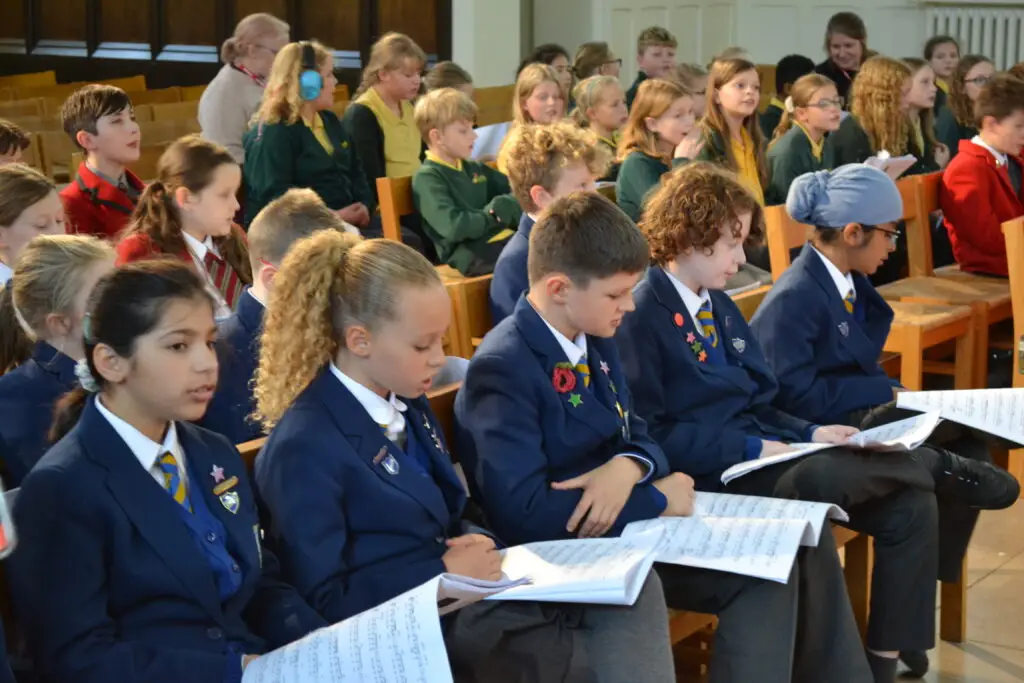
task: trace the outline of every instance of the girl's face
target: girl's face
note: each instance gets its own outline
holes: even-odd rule
[[[959,63],[959,52],[956,43],[949,42],[940,44],[935,46],[929,63],[937,77],[941,78],[948,81],[953,75]]]
[[[981,89],[991,78],[995,71],[994,66],[988,62],[981,62],[972,67],[965,75],[965,93],[971,102],[975,102]]]
[[[687,95],[675,100],[660,117],[648,117],[645,121],[649,130],[657,134],[660,140],[675,147],[691,132],[696,120],[694,114],[694,101],[691,96]]]
[[[833,32],[829,39],[829,50],[830,58],[838,67],[847,71],[854,71],[859,69],[863,59],[863,46],[861,41],[841,33]]]
[[[317,99],[312,101],[317,111],[321,111],[329,109],[334,106],[334,90],[339,82],[334,74],[333,63],[328,63],[321,68],[320,72],[323,82],[323,86]]]
[[[835,85],[827,85],[816,90],[810,99],[808,106],[796,108],[796,119],[807,128],[825,132],[832,132],[838,129],[841,122],[841,114],[842,102]]]
[[[231,234],[234,217],[239,207],[237,195],[241,180],[241,169],[236,163],[219,165],[214,171],[210,184],[198,192],[193,193],[181,187],[176,194],[180,207],[187,220],[187,227],[196,233],[200,241],[206,237],[222,237]]]
[[[449,326],[451,314],[451,303],[445,288],[439,284],[425,287],[401,287],[396,293],[397,299],[394,319],[382,322],[378,328],[366,335],[367,343],[365,347],[353,349],[368,364],[367,373],[379,392],[390,392],[410,398],[418,397],[429,389],[434,378],[445,365],[443,338]]]
[[[210,302],[205,297],[192,299],[175,299],[167,303],[159,322],[152,330],[136,339],[132,355],[124,359],[103,344],[97,346],[93,358],[100,374],[130,398],[140,419],[153,422],[170,421],[196,421],[204,415],[216,388],[218,364],[215,348],[217,330]]]
[[[691,84],[691,89],[694,100],[694,114],[698,120],[704,117],[707,105],[707,96],[708,76],[704,75],[694,80]]]
[[[728,280],[733,276],[746,261],[743,245],[750,232],[752,220],[752,213],[748,211],[737,216],[741,224],[741,232],[739,237],[734,236],[731,226],[722,226],[720,237],[713,246],[711,255],[700,249],[695,249],[676,258],[677,266],[681,272],[685,273],[691,283],[695,283],[700,288],[724,290]]]
[[[568,58],[563,55],[557,55],[549,65],[556,71],[560,83],[563,89],[567,92],[571,89],[573,81],[573,76]]]
[[[597,103],[586,112],[588,119],[602,129],[610,131],[615,131],[621,128],[628,118],[628,111],[625,101],[625,95],[621,87],[617,85],[610,85],[602,90],[597,99]]]
[[[401,67],[394,69],[384,69],[379,72],[380,83],[390,96],[398,100],[412,101],[419,95],[422,78],[422,63],[407,59]]]
[[[65,233],[64,207],[56,190],[52,190],[46,197],[24,209],[15,221],[7,226],[0,226],[0,261],[13,268],[22,250],[34,237],[44,234],[54,235]]]
[[[540,124],[549,124],[564,116],[564,101],[560,85],[549,81],[545,81],[533,89],[529,96],[522,103],[528,118],[532,122]]]
[[[843,238],[847,245],[852,247],[849,253],[849,265],[851,269],[867,275],[873,274],[887,260],[889,256],[896,248],[896,239],[898,232],[895,223],[887,223],[877,226],[875,230],[863,231],[858,225],[855,229],[848,225],[843,231]]]
[[[911,106],[910,98],[913,87],[913,78],[907,78],[902,82],[900,90],[899,109],[901,113],[907,113]]]
[[[930,109],[934,106],[937,90],[935,83],[935,74],[931,66],[925,65],[912,75],[911,86],[907,99],[908,106],[920,110]]]
[[[753,69],[739,73],[720,87],[715,94],[716,101],[726,115],[744,118],[755,114],[760,102],[760,79],[756,70]]]

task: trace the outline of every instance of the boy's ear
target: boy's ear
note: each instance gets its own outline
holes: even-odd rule
[[[864,231],[859,223],[850,223],[842,228],[843,241],[850,246],[860,246],[863,242]]]
[[[561,304],[565,303],[569,291],[573,283],[567,275],[560,273],[554,273],[545,277],[544,282],[544,291],[547,297],[556,303]]]
[[[539,185],[534,185],[530,187],[529,194],[532,201],[538,208],[538,210],[542,210],[548,206],[552,201],[553,199],[551,195],[546,189]]]
[[[433,128],[428,132],[428,136],[427,142],[428,146],[433,147],[439,145],[442,133],[439,129]]]
[[[83,149],[87,151],[90,151],[95,148],[94,136],[86,130],[79,130],[75,135],[75,139],[78,145]]]

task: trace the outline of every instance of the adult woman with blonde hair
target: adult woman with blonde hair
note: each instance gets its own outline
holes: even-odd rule
[[[357,229],[364,236],[380,236],[382,232],[376,209],[375,194],[371,191],[354,143],[343,125],[331,109],[336,83],[332,52],[320,43],[311,41],[290,44],[283,48],[275,61],[260,108],[244,140],[246,155],[244,178],[246,193],[246,223],[250,222],[263,207],[293,187],[312,189],[344,221]],[[414,235],[408,239],[419,245]]]
[[[220,51],[224,65],[204,91],[199,104],[198,117],[204,138],[225,147],[239,164],[244,162],[243,136],[253,115],[259,108],[267,78],[276,55],[289,39],[289,24],[267,13],[256,13],[244,17],[236,26],[233,36],[224,41]]]

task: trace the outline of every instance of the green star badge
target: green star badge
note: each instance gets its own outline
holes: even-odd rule
[[[581,395],[578,393],[571,393],[568,401],[574,408],[578,408],[583,402]]]

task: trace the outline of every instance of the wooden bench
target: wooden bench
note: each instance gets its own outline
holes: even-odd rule
[[[477,88],[474,92],[474,100],[478,108],[477,121],[478,126],[485,126],[512,121],[514,91],[515,85],[508,85],[485,88]]]
[[[52,70],[47,71],[0,76],[0,86],[6,87],[17,88],[42,87],[52,85],[56,85],[56,72]]]

